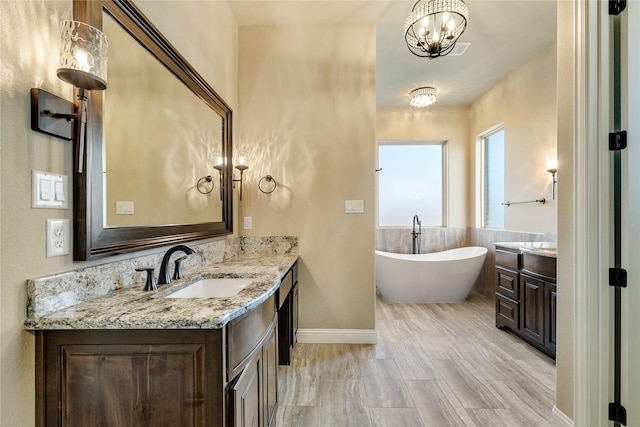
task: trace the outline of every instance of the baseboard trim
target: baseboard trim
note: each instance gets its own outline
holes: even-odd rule
[[[574,423],[572,419],[571,419],[560,410],[554,405],[552,411],[553,417],[554,415],[553,422],[553,427],[574,427]]]
[[[298,343],[335,343],[358,344],[377,344],[377,333],[375,329],[298,329],[297,334]]]

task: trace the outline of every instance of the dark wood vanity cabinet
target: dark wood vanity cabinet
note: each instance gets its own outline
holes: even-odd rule
[[[496,327],[508,329],[548,355],[555,359],[556,351],[556,313],[557,299],[556,270],[556,258],[540,255],[506,247],[498,247],[496,249],[496,274],[497,278],[496,293]]]
[[[278,403],[277,384],[278,352],[276,299],[274,295],[259,306],[219,329],[207,330],[47,330],[36,332],[36,425],[43,426],[269,426],[274,418]]]
[[[297,342],[298,320],[298,265],[296,262],[282,280],[279,291],[279,323],[278,327],[279,339],[279,361],[280,365],[290,365],[291,361],[291,353],[293,348]]]
[[[37,426],[178,425],[184,426],[223,425],[225,411],[222,385],[224,356],[219,345],[222,331],[166,330],[71,330],[67,331],[36,331],[36,368]]]

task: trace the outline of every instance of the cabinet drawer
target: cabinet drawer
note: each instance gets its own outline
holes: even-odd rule
[[[495,260],[496,266],[502,266],[513,270],[517,270],[521,268],[521,254],[517,252],[512,252],[500,249],[496,249],[495,254]]]
[[[524,253],[523,260],[522,270],[533,275],[542,277],[549,280],[556,282],[556,258],[538,255],[531,253]]]
[[[514,300],[518,300],[519,296],[519,288],[518,284],[519,280],[519,274],[515,272],[505,269],[498,267],[496,268],[497,274],[497,292]]]
[[[508,327],[516,332],[519,328],[519,303],[496,292],[496,327]]]
[[[228,357],[227,359],[228,379],[233,378],[240,372],[243,367],[245,362],[252,354],[256,348],[261,342],[275,316],[275,303],[273,295],[269,299],[250,312],[238,318],[231,321],[227,326],[227,337],[228,343],[227,347]]]

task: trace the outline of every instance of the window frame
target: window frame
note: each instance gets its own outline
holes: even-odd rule
[[[503,132],[504,147],[506,152],[506,135],[504,122],[501,122],[481,133],[477,137],[477,148],[476,152],[477,164],[476,183],[477,181],[476,190],[477,200],[479,200],[477,214],[477,223],[482,228],[501,230],[505,229],[505,220],[501,227],[487,225],[487,207],[486,156],[486,140],[493,135],[501,131]],[[503,162],[503,172],[506,172],[505,164]],[[503,199],[504,197],[504,187],[503,189]]]
[[[426,225],[429,227],[439,227],[443,228],[448,226],[449,218],[449,197],[448,193],[449,189],[448,180],[448,140],[382,140],[377,142],[376,159],[376,163],[378,167],[376,171],[376,227],[383,229],[397,228],[402,226],[396,225],[390,225],[380,226],[380,189],[379,180],[380,146],[386,146],[421,145],[426,146],[441,145],[441,167],[442,179],[441,177],[442,186],[441,190],[442,196],[442,210],[441,215],[442,221],[442,225]]]

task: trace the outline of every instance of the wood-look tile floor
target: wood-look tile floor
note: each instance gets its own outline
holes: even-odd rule
[[[330,344],[299,344],[294,348],[291,365],[279,367],[279,406],[275,425],[307,427],[364,426],[400,427],[419,426],[475,426],[488,427],[551,426],[551,413],[555,398],[555,362],[512,334],[495,328],[493,300],[473,293],[463,304],[393,304],[378,298],[376,312],[378,343],[374,345]]]

